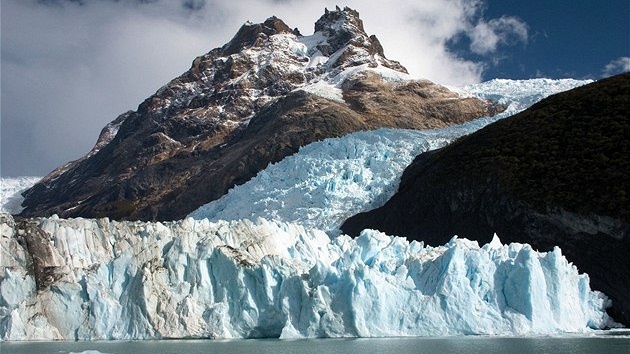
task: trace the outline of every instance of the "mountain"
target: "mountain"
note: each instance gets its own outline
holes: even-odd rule
[[[500,335],[583,333],[616,325],[606,312],[611,302],[614,319],[625,321],[628,288],[627,138],[628,74],[547,98],[514,118],[504,118],[553,93],[586,84],[576,80],[497,80],[453,91],[430,82],[410,80],[401,64],[386,58],[376,37],[366,35],[357,11],[337,8],[318,19],[313,36],[304,36],[274,16],[261,24],[246,23],[229,43],[194,60],[191,69],[162,88],[133,111],[122,114],[104,128],[94,148],[85,157],[58,168],[24,193],[24,215],[59,215],[29,218],[0,213],[0,340],[74,340],[190,338],[289,338],[483,334]],[[390,227],[406,239],[367,229],[350,237],[337,230],[344,219],[373,207],[377,210],[350,218],[341,228]],[[2,207],[15,210],[18,198],[4,198],[34,180],[2,181]],[[158,222],[116,219],[181,219]]]
[[[398,191],[384,206],[349,218],[341,227],[344,232],[354,236],[366,228],[377,229],[389,234],[403,236],[411,240],[422,240],[431,245],[440,245],[456,235],[488,243],[496,232],[504,241],[528,243],[536,249],[547,251],[560,246],[568,260],[590,275],[593,288],[605,292],[612,300],[611,316],[618,321],[630,325],[630,203],[628,199],[630,192],[630,119],[630,74],[626,73],[549,97],[521,113],[488,126],[441,149],[419,155],[403,173]]]
[[[274,16],[259,24],[245,23],[229,43],[195,59],[189,70],[160,89],[140,105],[137,110],[124,113],[104,128],[95,147],[83,158],[58,168],[25,193],[23,216],[40,216],[56,214],[62,217],[109,217],[115,219],[151,220],[178,220],[205,203],[219,198],[235,185],[244,183],[268,165],[296,152],[300,147],[325,138],[342,136],[352,132],[386,127],[416,129],[443,127],[494,114],[503,108],[482,100],[461,97],[446,88],[424,80],[410,80],[404,67],[397,62],[387,59],[377,38],[366,34],[358,12],[346,8],[324,13],[316,23],[314,35],[303,36]]]

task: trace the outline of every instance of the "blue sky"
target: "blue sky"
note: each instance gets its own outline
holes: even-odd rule
[[[2,0],[0,4],[1,24],[1,75],[0,176],[34,175],[42,176],[68,161],[80,158],[92,148],[102,127],[123,112],[136,109],[139,104],[163,85],[187,70],[194,58],[226,43],[245,21],[261,22],[274,14],[306,35],[312,34],[314,22],[323,14],[324,7],[347,6],[359,10],[368,34],[377,34],[388,58],[400,61],[416,77],[456,86],[497,78],[525,79],[539,77],[596,79],[628,70],[630,65],[628,0],[511,0],[345,0],[111,0]]]
[[[499,17],[505,14],[515,15],[527,23],[529,30],[527,43],[501,48],[496,56],[503,56],[496,65],[489,65],[483,75],[483,80],[498,77],[518,79],[536,77],[567,78],[587,78],[598,79],[607,74],[605,70],[606,66],[618,58],[630,58],[630,1],[626,0],[520,0],[510,1],[492,0],[487,2],[485,15],[490,18]],[[462,54],[467,57],[477,61],[485,58]],[[611,68],[612,72],[619,72]]]

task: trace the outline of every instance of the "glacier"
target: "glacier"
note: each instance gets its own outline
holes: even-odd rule
[[[558,248],[542,254],[523,244],[502,245],[498,238],[481,247],[477,243],[455,237],[445,246],[430,247],[367,229],[356,240],[344,235],[331,239],[326,233],[296,224],[262,219],[212,222],[190,218],[170,223],[120,222],[107,220],[45,218],[32,221],[31,227],[18,227],[9,215],[4,214],[2,222],[2,285],[0,291],[0,334],[3,340],[83,340],[183,338],[270,338],[407,336],[475,334],[506,335],[584,332],[609,325],[605,310],[608,301],[604,294],[590,290],[589,279],[565,259]],[[57,279],[45,290],[36,291],[36,279],[29,269],[28,236],[35,226],[45,232],[43,252],[48,276]]]
[[[382,205],[395,192],[401,173],[418,153],[443,146],[457,138],[524,109],[548,95],[589,83],[585,81],[536,79],[522,81],[496,80],[459,89],[459,93],[500,101],[507,109],[499,116],[479,119],[456,127],[424,131],[382,129],[329,139],[303,147],[298,153],[268,167],[250,181],[231,190],[226,196],[199,209],[186,219],[169,223],[120,222],[103,219],[60,219],[56,217],[22,220],[0,212],[0,340],[80,340],[190,338],[267,338],[358,337],[477,334],[496,335],[521,335],[584,332],[615,325],[605,312],[610,303],[605,295],[590,289],[588,277],[566,260],[558,248],[543,254],[524,244],[503,245],[497,236],[487,245],[455,237],[444,246],[432,247],[367,229],[356,239],[338,233],[339,223],[350,215]],[[38,179],[2,179],[2,212],[19,213],[19,191]]]
[[[389,129],[354,133],[338,138],[331,138],[302,147],[298,153],[269,166],[248,182],[233,188],[221,198],[200,207],[189,215],[195,219],[208,219],[212,221],[262,218],[296,223],[326,231],[332,236],[338,235],[340,224],[350,216],[382,206],[396,191],[403,171],[419,153],[442,147],[456,139],[480,129],[489,124],[517,113],[548,96],[592,82],[588,80],[563,79],[559,80],[544,79],[516,80],[495,79],[487,82],[452,89],[462,95],[492,100],[505,106],[505,111],[492,117],[485,117],[460,125],[439,129],[420,131]],[[400,76],[391,80],[403,80]]]
[[[21,195],[21,193],[31,187],[41,179],[41,177],[23,176],[24,177],[4,178],[0,179],[0,213],[18,214],[24,209],[20,205],[24,199]]]

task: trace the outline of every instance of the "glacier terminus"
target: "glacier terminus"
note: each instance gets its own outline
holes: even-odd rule
[[[2,241],[3,275],[1,294],[3,316],[0,328],[4,340],[78,340],[188,338],[279,338],[480,334],[506,335],[580,332],[608,326],[607,297],[589,288],[588,275],[580,274],[562,255],[558,248],[542,254],[523,244],[502,245],[498,238],[481,248],[477,243],[455,237],[446,245],[434,248],[366,229],[356,240],[342,235],[331,240],[326,233],[294,224],[264,220],[226,222],[196,221],[190,218],[172,223],[120,222],[101,220],[52,218],[41,220],[38,226],[51,238],[37,251],[47,255],[45,277],[35,277],[27,271],[28,253],[7,229],[12,220],[4,220]],[[48,288],[40,292],[41,282],[51,282]],[[33,228],[25,227],[24,234],[35,232]]]

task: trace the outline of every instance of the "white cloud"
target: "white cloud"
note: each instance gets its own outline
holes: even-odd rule
[[[304,35],[312,33],[314,24],[325,8],[334,9],[337,0],[176,0],[2,0],[1,20],[2,28],[2,175],[44,174],[66,161],[80,157],[92,147],[101,128],[119,114],[133,108],[167,82],[187,70],[195,57],[226,43],[246,20],[260,22],[275,14],[292,27],[298,27]],[[527,26],[517,18],[483,19],[484,0],[395,0],[386,2],[381,0],[347,0],[346,5],[359,11],[369,34],[376,34],[383,45],[388,58],[400,61],[413,75],[449,85],[461,85],[476,82],[481,79],[485,64],[464,59],[449,51],[448,42],[458,36],[470,36],[472,45],[471,50],[481,54],[494,52],[499,46],[527,40]]]
[[[614,60],[613,60],[606,65],[602,71],[603,77],[607,77],[611,76],[625,72],[630,72],[630,57],[620,57]]]
[[[528,37],[528,28],[526,24],[518,18],[504,16],[497,19],[492,19],[489,21],[479,21],[467,34],[471,40],[471,49],[474,53],[481,54],[487,54],[495,52],[499,45],[511,44],[514,42],[522,42],[527,43]]]

